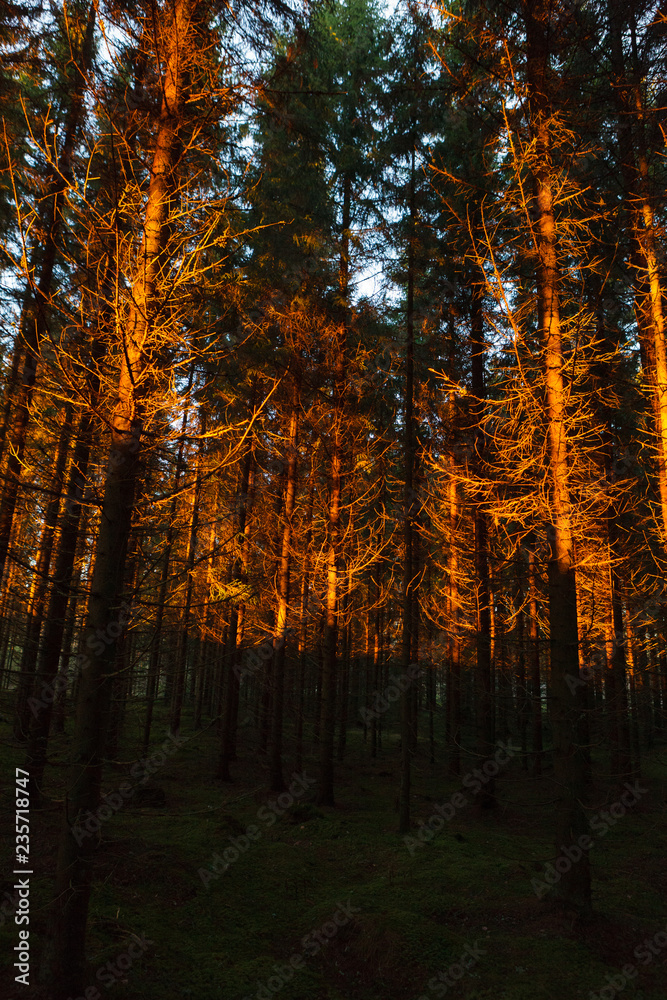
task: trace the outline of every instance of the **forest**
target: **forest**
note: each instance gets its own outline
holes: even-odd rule
[[[471,1000],[667,1000],[667,4],[659,0],[229,0],[0,0],[0,832],[0,987],[10,1000],[426,1000],[446,996]]]

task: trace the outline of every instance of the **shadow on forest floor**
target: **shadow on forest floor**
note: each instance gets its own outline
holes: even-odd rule
[[[444,996],[472,1000],[588,1000],[591,991],[606,1000],[620,992],[637,1000],[667,999],[667,947],[653,944],[654,955],[642,943],[667,929],[667,833],[665,799],[667,747],[659,747],[645,756],[643,774],[650,791],[592,847],[595,918],[585,926],[537,897],[532,884],[552,860],[553,791],[549,780],[537,781],[522,771],[518,755],[498,782],[499,809],[481,816],[471,798],[430,842],[409,850],[396,832],[395,804],[399,766],[395,738],[371,761],[358,730],[351,733],[345,761],[337,767],[337,809],[315,808],[311,793],[301,790],[284,811],[267,789],[267,769],[259,753],[242,748],[231,786],[212,779],[218,749],[212,727],[189,741],[152,776],[150,785],[164,791],[127,801],[101,826],[89,927],[90,985],[99,988],[99,1000],[268,1000],[414,1000]],[[59,817],[56,805],[32,813],[31,942],[40,941],[53,877]],[[462,786],[418,752],[414,772],[414,831]],[[13,801],[10,775],[24,757],[4,722],[1,749],[6,779],[0,826],[3,848],[1,899],[12,888]],[[18,938],[13,919],[6,918],[1,928],[0,993],[9,1000],[41,996],[13,981],[11,952]],[[62,795],[66,738],[59,737],[52,747],[51,790],[55,799]],[[126,767],[108,768],[103,788],[110,794],[124,782],[134,751],[125,746]],[[590,797],[598,810],[612,803],[614,793],[598,779]],[[316,777],[316,761],[306,758],[305,775]],[[141,941],[127,968],[128,945]],[[601,756],[594,769],[601,774],[607,762]],[[181,735],[189,736],[187,715]]]

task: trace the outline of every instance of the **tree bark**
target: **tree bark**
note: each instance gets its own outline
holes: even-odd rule
[[[495,747],[495,725],[492,683],[492,639],[491,594],[489,564],[488,519],[486,513],[478,504],[473,504],[473,514],[475,549],[475,578],[477,597],[476,662],[475,683],[476,726],[477,736],[476,747],[480,765],[493,755]],[[474,284],[472,288],[471,319],[471,345],[473,412],[474,421],[472,429],[475,443],[475,463],[483,463],[486,446],[486,436],[483,425],[486,395],[485,374],[485,349],[483,328],[482,285]],[[479,805],[483,810],[496,807],[495,780],[492,776],[479,793]]]
[[[270,791],[281,792],[285,790],[282,756],[285,667],[285,649],[287,641],[287,626],[290,585],[292,522],[295,507],[297,468],[299,386],[295,380],[293,391],[288,434],[285,483],[284,518],[277,583],[278,603],[274,636],[273,691],[273,705],[271,743],[269,764],[270,770]]]
[[[123,625],[122,592],[126,552],[133,511],[143,423],[142,406],[153,322],[156,317],[158,280],[166,264],[165,247],[170,207],[180,149],[179,132],[186,101],[187,60],[193,49],[193,0],[176,0],[172,8],[162,8],[167,43],[161,105],[147,199],[139,269],[134,281],[125,329],[124,346],[118,381],[117,400],[111,419],[111,442],[87,617],[74,742],[74,762],[66,799],[58,856],[48,959],[51,982],[55,984],[54,1000],[64,1000],[83,991],[85,971],[85,939],[92,874],[93,838],[84,838],[80,844],[75,836],[77,824],[98,807],[117,640]],[[99,632],[111,641],[101,642]]]
[[[579,677],[577,595],[568,475],[567,390],[558,297],[559,268],[554,204],[551,130],[555,127],[550,103],[554,84],[551,77],[549,48],[551,4],[546,0],[531,4],[524,3],[527,44],[527,75],[530,122],[535,138],[535,154],[532,168],[535,186],[535,230],[538,255],[536,273],[539,330],[542,341],[546,396],[547,454],[552,523],[549,529],[549,606],[551,683],[550,687],[551,717],[554,746],[554,772],[557,799],[556,822],[556,854],[589,831],[583,807],[586,791],[586,771],[584,750],[579,739],[582,710],[581,687],[575,683]],[[591,908],[591,889],[589,855],[584,851],[581,860],[562,876],[554,891],[561,902],[587,915]]]
[[[529,605],[528,609],[529,623],[529,643],[531,671],[532,739],[532,772],[535,777],[541,776],[542,770],[543,739],[540,649],[540,640],[537,597],[537,574],[535,544],[535,540],[532,535],[528,543]]]
[[[231,609],[229,632],[227,638],[227,647],[229,654],[227,661],[225,692],[224,700],[221,709],[223,715],[217,777],[224,781],[232,781],[230,767],[235,751],[235,738],[238,714],[240,674],[241,666],[240,660],[239,627],[243,614],[237,602]],[[233,559],[231,579],[239,584],[244,580],[247,556],[247,536],[250,483],[253,465],[253,455],[249,451],[243,462],[238,501],[237,544],[241,551]]]
[[[628,29],[628,5],[622,0],[608,0],[609,33],[613,91],[618,115],[617,129],[623,181],[629,210],[634,247],[635,297],[639,334],[644,348],[643,359],[651,391],[657,438],[657,470],[663,547],[667,552],[667,351],[665,340],[663,297],[655,215],[649,194],[649,172],[644,131],[645,112],[639,67],[635,64],[631,79],[627,73],[623,49],[623,35]]]
[[[77,74],[67,118],[64,137],[57,172],[54,168],[47,188],[44,246],[41,254],[39,280],[27,288],[20,319],[20,343],[24,346],[23,367],[14,402],[14,415],[8,422],[3,500],[0,510],[0,581],[3,577],[20,485],[22,466],[41,351],[41,344],[47,332],[48,313],[52,291],[54,271],[58,253],[57,243],[62,226],[61,201],[72,172],[74,153],[84,114],[84,95],[87,84],[86,77],[92,58],[96,8],[94,2],[90,7],[79,59],[81,64]]]
[[[334,806],[334,762],[335,716],[337,681],[338,605],[338,576],[340,567],[342,526],[341,517],[343,478],[343,458],[345,387],[347,360],[347,335],[349,280],[349,256],[352,186],[352,177],[347,172],[343,181],[342,244],[339,281],[342,317],[335,329],[331,443],[330,484],[327,541],[327,581],[324,646],[322,667],[319,784],[317,798],[320,805]]]
[[[197,453],[195,480],[192,499],[192,508],[185,564],[186,582],[186,590],[182,624],[177,648],[170,716],[170,732],[175,735],[179,732],[186,678],[191,609],[194,580],[194,569],[198,535],[200,506],[203,476],[203,453],[206,428],[206,415],[204,409],[200,407],[199,420],[201,437]]]
[[[22,741],[28,737],[30,722],[29,696],[35,684],[40,629],[43,623],[48,580],[56,529],[60,508],[62,488],[71,436],[72,407],[69,403],[65,409],[55,459],[55,469],[51,485],[52,495],[47,504],[34,574],[31,604],[26,623],[26,636],[20,663],[14,734],[15,738]]]

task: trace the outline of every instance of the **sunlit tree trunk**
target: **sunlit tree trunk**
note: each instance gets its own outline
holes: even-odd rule
[[[270,790],[279,792],[285,789],[282,756],[285,667],[285,649],[287,641],[287,622],[290,591],[290,573],[292,550],[292,519],[294,514],[296,491],[299,388],[296,382],[294,386],[287,442],[284,511],[284,519],[277,579],[278,603],[274,636],[273,693],[273,704],[270,758]]]
[[[299,638],[298,643],[297,704],[297,709],[295,729],[295,766],[297,773],[301,772],[303,765],[303,731],[305,704],[306,667],[307,663],[308,613],[309,583],[313,516],[315,473],[313,464],[311,468],[305,529],[304,548],[304,558],[301,581]]]
[[[628,16],[632,8],[622,0],[608,0],[609,33],[613,91],[618,115],[617,130],[622,173],[629,210],[634,249],[637,318],[647,376],[651,388],[657,438],[657,468],[663,538],[663,545],[667,548],[667,352],[665,340],[663,294],[655,215],[649,194],[649,172],[644,131],[644,101],[638,67],[634,65],[632,79],[627,73],[623,49],[623,37],[628,31]],[[635,29],[633,24],[631,28],[633,40]]]
[[[447,674],[446,678],[447,756],[448,773],[452,776],[457,776],[461,774],[462,696],[459,577],[460,573],[460,554],[459,539],[461,518],[459,476],[454,445],[450,442],[446,458],[447,475],[446,486],[446,527],[448,538],[448,573],[446,594],[447,612]],[[454,315],[450,312],[448,330],[450,348],[449,375],[453,381],[458,377],[455,354],[456,338]],[[446,410],[450,439],[457,434],[456,422],[457,411],[454,393],[450,392]]]
[[[144,236],[124,330],[124,339],[115,406],[111,418],[111,440],[85,632],[85,663],[79,686],[74,744],[74,763],[65,800],[64,822],[59,845],[48,957],[55,1000],[63,1000],[80,994],[84,986],[85,941],[92,872],[93,837],[78,843],[72,828],[98,807],[118,632],[123,620],[122,592],[126,552],[132,517],[142,432],[142,398],[146,388],[146,370],[159,276],[166,265],[165,252],[169,211],[180,150],[179,131],[185,104],[186,63],[193,46],[193,0],[176,0],[172,7],[161,10],[166,42],[162,96],[144,220]],[[112,640],[108,643],[96,642],[98,629]]]
[[[449,467],[449,474],[447,486],[447,503],[449,546],[448,550],[447,617],[448,636],[447,641],[448,658],[447,667],[447,685],[446,694],[448,762],[449,775],[458,776],[461,771],[461,645],[459,629],[459,554],[458,543],[459,521],[459,498],[454,456],[450,455],[448,459]]]
[[[476,748],[480,762],[492,756],[495,746],[495,725],[493,696],[491,595],[489,561],[488,519],[485,511],[475,504],[472,509],[474,529],[475,555],[475,583],[477,598],[475,696],[476,729],[477,733]],[[483,327],[482,286],[475,284],[472,289],[471,318],[471,343],[472,381],[475,453],[474,462],[483,462],[486,443],[483,423],[486,396],[485,375],[485,351]],[[494,778],[490,778],[480,791],[479,802],[481,808],[492,808],[496,806]]]
[[[339,596],[338,578],[341,560],[343,463],[345,384],[347,364],[347,317],[349,285],[349,259],[352,183],[352,177],[347,172],[343,181],[342,245],[341,251],[339,285],[343,318],[336,326],[334,334],[334,358],[329,503],[327,535],[327,578],[324,646],[321,691],[320,754],[320,773],[317,797],[320,804],[334,806],[334,761],[335,715],[337,683],[338,608]]]
[[[527,43],[527,73],[529,114],[535,141],[532,168],[535,185],[535,230],[538,256],[536,274],[539,331],[542,339],[546,399],[547,439],[546,457],[550,485],[552,521],[549,531],[549,601],[551,682],[550,687],[551,717],[554,746],[554,773],[557,799],[556,822],[556,850],[560,853],[562,844],[572,844],[588,832],[588,823],[582,805],[585,800],[586,772],[583,748],[580,744],[581,687],[567,681],[579,678],[577,596],[568,476],[567,387],[558,298],[559,268],[554,206],[551,130],[554,126],[550,101],[552,86],[549,49],[550,18],[555,15],[547,0],[524,5]],[[564,874],[555,888],[562,902],[586,913],[592,907],[589,856],[585,851],[581,860]]]
[[[414,646],[414,564],[413,539],[417,502],[414,488],[415,454],[414,399],[414,339],[415,225],[415,156],[413,127],[413,143],[410,155],[409,210],[409,234],[407,248],[406,352],[403,406],[404,419],[403,430],[403,581],[401,653],[401,673],[407,677]],[[401,694],[401,781],[399,799],[399,833],[406,834],[410,827],[410,802],[413,716],[413,694],[412,685],[408,685]]]
[[[320,758],[320,786],[318,792],[319,804],[334,806],[334,736],[337,677],[338,611],[338,578],[341,524],[342,458],[341,440],[342,434],[342,414],[338,405],[335,410],[330,475],[330,494],[328,524],[329,535],[327,559],[327,579],[325,625],[321,689]]]

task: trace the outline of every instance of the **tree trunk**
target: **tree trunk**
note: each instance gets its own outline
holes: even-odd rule
[[[26,759],[26,769],[30,771],[32,792],[35,802],[41,797],[52,712],[54,704],[54,684],[62,651],[68,659],[71,642],[65,643],[65,629],[72,586],[77,547],[82,518],[82,502],[86,484],[92,441],[93,413],[85,410],[81,418],[68,479],[64,509],[61,519],[60,532],[48,606],[42,631],[37,664],[34,691],[35,702],[31,724]],[[104,350],[101,337],[93,341],[93,364],[101,358]],[[96,380],[92,388],[95,395],[99,387]],[[75,604],[72,609],[72,624],[76,614]]]
[[[314,493],[315,473],[314,465],[311,467],[304,547],[304,560],[301,584],[299,639],[298,648],[297,711],[295,733],[295,766],[297,773],[301,773],[303,766],[303,730],[305,706],[305,692],[308,626],[307,618],[308,612],[309,580],[310,568]]]
[[[663,299],[655,217],[649,194],[649,172],[644,131],[645,112],[639,68],[635,65],[632,79],[628,78],[623,51],[623,37],[628,29],[628,12],[632,8],[623,0],[608,0],[612,86],[618,114],[618,139],[626,201],[630,210],[631,228],[634,245],[635,298],[639,332],[643,347],[644,364],[651,389],[657,440],[657,467],[663,547],[667,550],[667,352],[665,341]]]
[[[178,133],[185,104],[186,61],[193,48],[193,0],[176,0],[168,18],[165,6],[166,49],[162,99],[146,207],[140,268],[133,285],[127,319],[115,407],[111,419],[111,441],[85,633],[74,740],[74,763],[67,794],[57,863],[49,958],[51,982],[55,984],[54,1000],[66,1000],[71,995],[80,995],[85,984],[85,940],[92,873],[93,837],[78,842],[74,833],[86,814],[98,808],[117,640],[123,625],[122,593],[127,545],[131,524],[142,434],[142,397],[146,389],[146,373],[152,326],[156,313],[158,279],[167,262],[164,250],[170,206],[180,148]],[[103,642],[97,638],[98,631],[110,641]]]
[[[28,737],[30,721],[29,695],[36,683],[37,661],[39,645],[39,635],[44,616],[47,587],[53,547],[60,506],[63,481],[71,436],[72,406],[68,403],[63,414],[63,422],[56,453],[54,475],[51,485],[53,495],[47,506],[35,569],[31,605],[26,624],[26,637],[19,670],[19,684],[17,697],[14,736],[21,741]]]
[[[447,508],[449,543],[448,554],[449,572],[447,590],[448,661],[447,668],[447,725],[448,771],[451,776],[459,776],[461,772],[461,644],[459,630],[459,554],[458,542],[459,522],[459,497],[454,455],[450,453],[448,457],[449,473],[447,484]],[[449,407],[451,423],[453,416],[454,404],[451,398]]]
[[[527,40],[527,71],[529,112],[536,141],[534,168],[536,215],[538,324],[542,342],[546,394],[547,454],[552,523],[549,530],[549,604],[551,683],[551,716],[554,746],[554,774],[557,799],[556,820],[556,849],[559,856],[563,845],[569,846],[588,833],[588,824],[583,808],[586,791],[586,774],[584,753],[579,738],[582,709],[580,687],[568,682],[579,678],[577,596],[568,476],[567,392],[558,299],[559,271],[552,185],[550,79],[548,38],[551,6],[546,0],[524,5]],[[563,874],[555,890],[562,903],[587,914],[591,907],[591,890],[589,856],[585,850],[580,861]]]
[[[338,603],[338,578],[341,554],[341,513],[343,478],[342,460],[343,456],[345,385],[347,362],[347,337],[349,278],[349,255],[352,185],[351,174],[346,174],[343,181],[342,243],[339,283],[343,317],[335,329],[335,353],[333,379],[332,419],[329,508],[328,515],[326,616],[321,691],[320,772],[317,798],[320,805],[334,806],[334,761],[335,715],[337,683]]]
[[[51,298],[54,272],[57,256],[57,243],[62,225],[61,202],[73,169],[73,157],[84,112],[84,96],[87,72],[91,64],[96,5],[91,3],[79,57],[80,68],[77,74],[68,114],[58,168],[53,170],[47,186],[44,246],[41,255],[39,280],[27,289],[20,319],[20,341],[25,347],[22,372],[14,401],[14,416],[9,420],[4,475],[5,486],[0,513],[0,581],[3,577],[19,490],[31,407],[36,381],[42,342],[47,333],[48,312]]]
[[[529,641],[531,672],[532,738],[532,772],[534,777],[541,777],[543,746],[541,681],[540,656],[540,641],[537,598],[537,575],[535,545],[535,541],[532,536],[529,542],[528,564],[529,582]]]
[[[200,408],[199,415],[200,431],[201,435],[197,455],[195,481],[192,499],[192,508],[185,564],[186,582],[186,591],[182,622],[177,648],[169,727],[172,734],[176,735],[180,729],[181,715],[186,679],[189,631],[194,578],[194,570],[197,542],[202,484],[204,471],[203,466],[203,453],[206,430],[206,415],[204,409]]]
[[[235,603],[231,610],[229,631],[226,645],[230,655],[226,659],[226,673],[223,704],[221,708],[223,715],[217,777],[224,781],[232,781],[230,767],[235,751],[235,738],[238,714],[240,673],[241,665],[239,661],[240,646],[237,640],[239,636],[240,613],[239,604]],[[250,482],[253,466],[253,455],[249,451],[243,462],[238,501],[237,535],[236,542],[240,550],[233,559],[231,579],[239,584],[244,580],[247,556],[247,536]]]
[[[285,790],[282,756],[285,667],[285,649],[287,641],[287,622],[290,586],[292,519],[294,513],[296,492],[299,386],[295,380],[289,424],[285,483],[284,518],[277,583],[278,601],[273,647],[274,651],[273,676],[273,707],[270,758],[270,791],[281,792]]]
[[[414,643],[413,601],[414,569],[413,535],[417,504],[414,488],[415,444],[414,409],[414,266],[416,221],[415,216],[415,151],[413,142],[410,155],[409,222],[410,229],[407,250],[406,355],[403,408],[404,416],[403,439],[403,591],[402,608],[401,671],[404,677],[408,677]],[[408,684],[401,693],[401,778],[399,798],[399,834],[406,834],[410,829],[413,710],[413,686]],[[414,126],[411,134],[414,141]]]
[[[495,748],[495,723],[492,684],[492,664],[491,649],[492,641],[491,596],[489,566],[488,519],[486,513],[479,505],[475,504],[472,511],[473,515],[475,547],[475,579],[477,595],[476,662],[475,682],[476,726],[477,735],[476,746],[479,765],[492,756]],[[486,442],[486,436],[482,422],[485,414],[486,387],[485,382],[485,349],[483,329],[482,286],[476,283],[472,288],[471,321],[471,345],[473,412],[473,431],[475,443],[475,461],[483,464]],[[492,776],[482,787],[478,799],[480,808],[487,809],[496,807],[495,780]]]
[[[524,565],[522,551],[518,550],[516,554],[516,596],[517,604],[516,629],[517,671],[516,675],[517,685],[517,720],[522,757],[522,768],[527,771],[528,765],[528,746],[527,733],[530,714],[530,706],[526,674],[525,624],[524,607],[524,586],[523,577]]]

